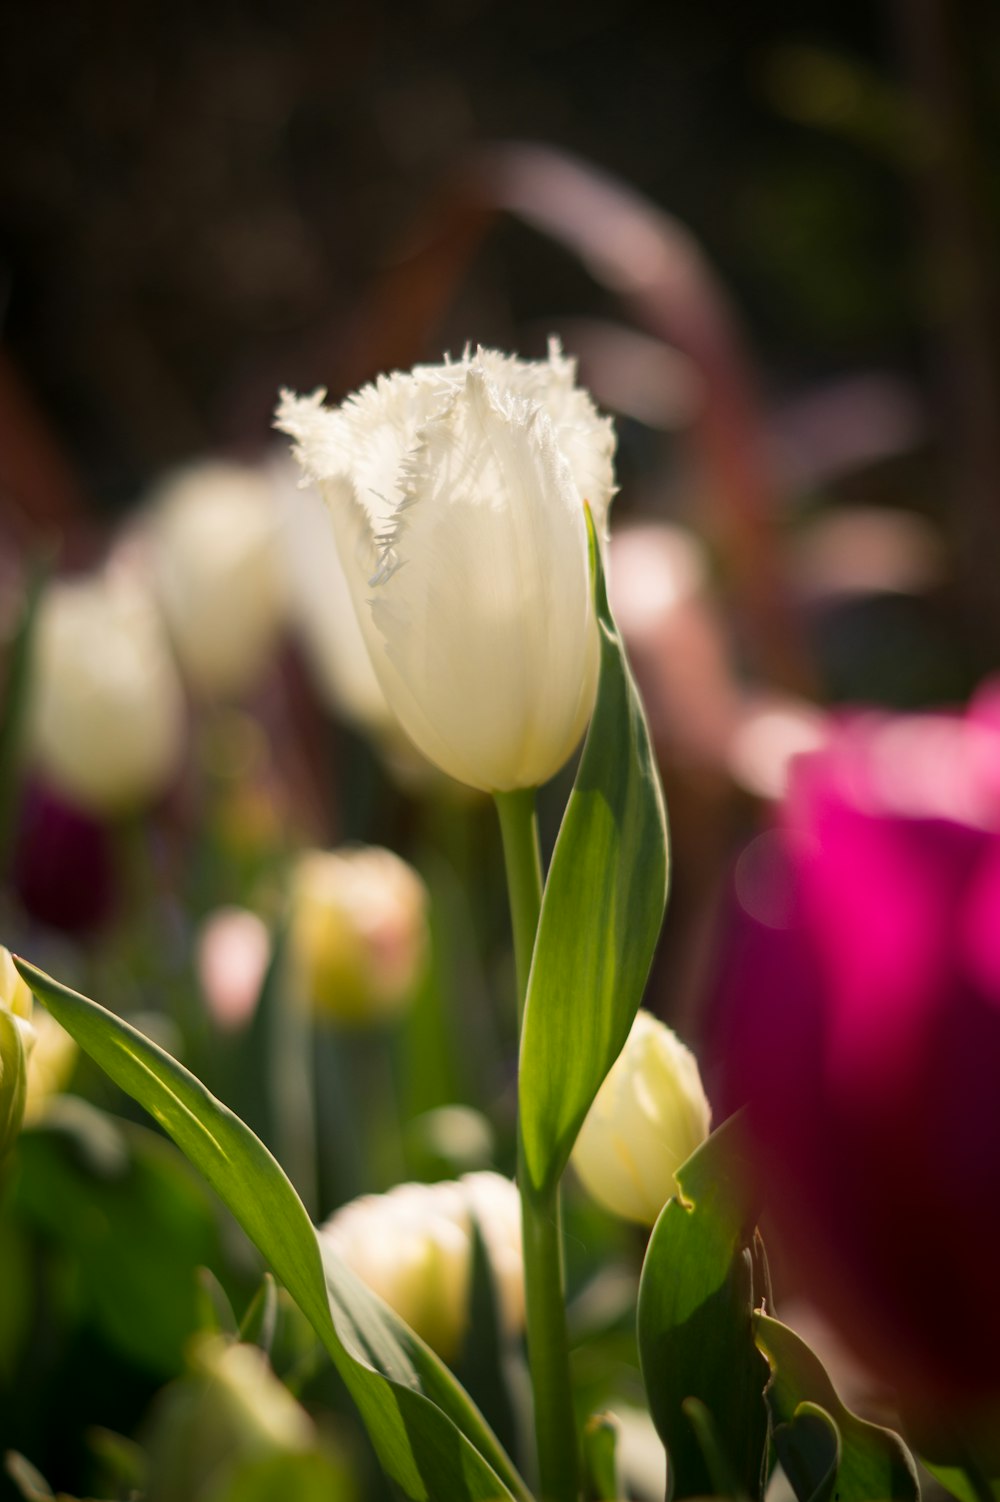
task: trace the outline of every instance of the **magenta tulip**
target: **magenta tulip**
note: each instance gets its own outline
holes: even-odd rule
[[[797,762],[777,827],[754,842],[736,866],[736,913],[724,956],[718,1023],[719,1078],[725,1107],[746,1102],[768,1210],[791,1272],[874,1370],[893,1383],[911,1412],[932,1418],[1000,1399],[1000,713],[982,701],[964,717],[860,715],[833,732],[826,748]]]

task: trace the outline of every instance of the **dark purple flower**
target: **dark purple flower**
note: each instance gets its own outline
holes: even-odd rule
[[[736,867],[736,913],[724,960],[717,1033],[723,1105],[746,1103],[773,1223],[796,1276],[855,1347],[923,1415],[943,1413],[961,1403],[1000,1396],[1000,700],[981,701],[965,717],[860,715],[833,732],[826,748],[797,762],[778,826],[753,842]]]
[[[27,784],[21,801],[13,865],[13,882],[23,908],[34,920],[70,933],[90,932],[105,923],[113,911],[115,894],[114,859],[111,834],[107,824],[73,805],[36,780]]]

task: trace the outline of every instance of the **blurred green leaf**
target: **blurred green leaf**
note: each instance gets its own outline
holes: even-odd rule
[[[249,1129],[181,1065],[115,1015],[21,961],[18,968],[37,997],[118,1084],[146,1108],[211,1183],[313,1325],[357,1405],[385,1470],[410,1498],[448,1497],[450,1502],[496,1502],[503,1497],[529,1498],[526,1489],[483,1419],[452,1376],[428,1348],[321,1243],[295,1191],[276,1161]]]
[[[583,1456],[587,1495],[595,1502],[614,1502],[621,1494],[617,1465],[618,1425],[611,1414],[592,1414],[583,1428]]]
[[[22,1220],[70,1257],[76,1270],[82,1315],[116,1350],[158,1377],[173,1375],[181,1364],[184,1343],[200,1322],[196,1268],[218,1257],[217,1214],[201,1182],[158,1135],[140,1126],[119,1123],[123,1150],[114,1173],[94,1172],[93,1162],[78,1150],[76,1137],[59,1127],[51,1131],[44,1122],[22,1135],[16,1205]]]
[[[266,1353],[270,1354],[277,1324],[278,1304],[277,1286],[272,1275],[266,1272],[261,1284],[245,1314],[239,1330],[240,1341],[255,1344]]]
[[[844,1407],[818,1358],[798,1335],[775,1319],[759,1313],[755,1318],[756,1340],[772,1371],[765,1394],[772,1421],[776,1449],[799,1501],[836,1497],[839,1502],[871,1502],[871,1498],[897,1502],[919,1502],[919,1487],[914,1461],[898,1434],[858,1418]],[[831,1441],[830,1432],[839,1438],[839,1458]]]
[[[933,1463],[927,1460],[926,1456],[921,1455],[921,1461],[942,1487],[961,1502],[985,1502],[988,1498],[1000,1499],[1000,1478],[992,1481],[978,1475],[973,1477],[958,1467]]]
[[[600,677],[596,705],[573,789],[558,836],[544,892],[526,999],[520,1061],[520,1107],[525,1166],[535,1189],[545,1190],[561,1176],[581,1124],[603,1079],[625,1043],[641,999],[663,917],[667,888],[667,827],[663,799],[643,709],[608,602],[601,558],[588,511],[592,574],[600,642]]]
[[[730,1117],[676,1174],[683,1197],[669,1200],[652,1233],[643,1268],[638,1305],[638,1334],[641,1365],[651,1414],[670,1458],[670,1497],[687,1498],[713,1494],[718,1476],[724,1470],[734,1487],[754,1499],[763,1493],[767,1439],[767,1416],[763,1395],[768,1369],[754,1342],[753,1314],[768,1293],[762,1254],[754,1234],[755,1209],[746,1202],[749,1173],[741,1152],[739,1119]],[[686,1406],[691,1398],[704,1407],[704,1412]],[[711,1466],[704,1448],[712,1440]]]

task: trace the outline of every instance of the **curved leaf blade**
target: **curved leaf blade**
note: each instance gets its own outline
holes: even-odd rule
[[[653,1229],[643,1268],[638,1299],[638,1332],[640,1363],[652,1418],[669,1455],[671,1498],[711,1496],[724,1468],[731,1490],[758,1499],[763,1491],[767,1438],[767,1413],[763,1397],[768,1370],[754,1342],[753,1312],[768,1295],[765,1264],[754,1234],[755,1208],[747,1203],[746,1184],[750,1182],[740,1150],[739,1119],[730,1117],[676,1174],[683,1197],[669,1200]],[[706,1456],[706,1436],[711,1437],[718,1455]]]
[[[844,1407],[819,1359],[797,1334],[777,1320],[759,1313],[755,1318],[756,1341],[767,1360],[771,1373],[765,1395],[774,1426],[795,1425],[807,1412],[822,1413],[840,1437],[840,1453],[835,1475],[835,1493],[840,1502],[870,1502],[874,1497],[884,1502],[919,1502],[920,1491],[914,1461],[900,1437],[892,1431],[859,1418]],[[819,1489],[828,1479],[821,1473],[823,1454],[817,1447],[816,1472],[787,1473],[801,1502],[815,1495],[826,1496],[833,1492]]]
[[[15,963],[35,995],[112,1079],[148,1111],[216,1190],[313,1326],[352,1395],[385,1470],[414,1502],[446,1496],[460,1502],[531,1501],[526,1488],[477,1410],[439,1359],[326,1248],[323,1253],[306,1211],[280,1166],[251,1130],[180,1064],[123,1020],[18,958]]]
[[[610,609],[599,549],[588,509],[591,570],[600,641],[600,673],[597,700],[574,785],[560,829],[544,891],[524,1014],[519,1077],[524,1164],[535,1190],[549,1189],[562,1173],[579,1130],[602,1081],[624,1045],[642,997],[662,921],[667,892],[667,830],[665,806],[642,704]]]

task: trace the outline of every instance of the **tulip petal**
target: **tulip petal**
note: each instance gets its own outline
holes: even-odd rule
[[[423,429],[420,446],[407,468],[406,492],[373,582],[372,618],[383,645],[372,649],[376,672],[405,729],[421,750],[451,775],[489,791],[536,785],[554,774],[576,746],[589,714],[596,684],[597,640],[589,599],[585,521],[581,501],[548,419],[539,408],[505,398],[480,370],[469,369],[460,398]]]

